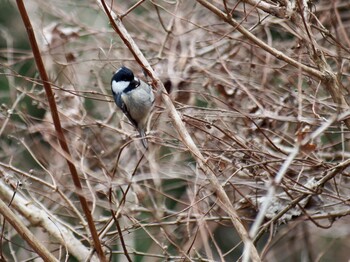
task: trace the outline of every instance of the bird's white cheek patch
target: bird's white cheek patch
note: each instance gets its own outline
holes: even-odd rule
[[[124,89],[128,87],[130,83],[129,81],[122,81],[116,82],[114,79],[112,82],[112,88],[113,92],[117,94],[117,93],[121,93]]]

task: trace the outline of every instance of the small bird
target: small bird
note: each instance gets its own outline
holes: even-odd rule
[[[145,131],[149,115],[153,105],[154,101],[154,96],[151,88],[148,84],[141,80],[135,77],[132,71],[128,68],[123,66],[116,71],[111,80],[111,87],[113,95],[116,105],[120,108],[130,121],[136,128],[139,132],[142,138],[142,142],[143,146],[147,149],[148,145],[145,136]]]

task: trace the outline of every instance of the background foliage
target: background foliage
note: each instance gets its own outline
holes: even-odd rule
[[[235,26],[201,1],[114,1],[108,4],[114,12],[122,16],[122,22],[164,84],[190,135],[211,167],[257,247],[261,259],[267,261],[344,261],[349,259],[349,164],[348,119],[350,31],[349,4],[347,0],[205,1],[240,23]],[[89,231],[77,195],[87,198],[106,256],[113,261],[125,261],[128,256],[134,261],[235,261],[242,257],[242,240],[232,225],[228,212],[221,204],[206,175],[199,167],[196,159],[182,142],[160,98],[162,91],[155,90],[157,100],[149,125],[149,151],[143,152],[137,133],[113,102],[110,90],[110,80],[114,71],[122,65],[130,67],[138,77],[148,80],[127,47],[108,23],[108,19],[96,1],[25,1],[56,99],[60,118],[71,153],[69,159],[78,170],[84,189],[79,193],[72,183],[65,156],[60,149],[46,98],[22,21],[14,1],[1,1],[0,29],[0,196],[35,235],[60,260],[96,260]],[[1,217],[1,258],[7,261],[33,259],[38,256]],[[238,28],[243,27],[262,43],[256,42]]]

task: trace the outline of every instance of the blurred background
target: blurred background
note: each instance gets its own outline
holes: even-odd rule
[[[272,186],[275,190],[255,241],[262,261],[349,261],[349,235],[349,164],[348,119],[350,33],[350,5],[347,0],[291,1],[278,0],[264,1],[206,1],[228,14],[258,39],[297,62],[323,74],[328,73],[336,75],[338,91],[332,91],[331,85],[316,75],[266,51],[262,45],[253,42],[233,26],[196,1],[117,1],[107,2],[111,10],[122,16],[122,22],[165,86],[188,131],[222,185],[248,232]],[[78,170],[89,205],[106,255],[112,261],[128,261],[121,243],[122,238],[132,261],[237,261],[242,257],[243,244],[205,175],[179,137],[168,115],[158,90],[154,90],[157,100],[149,122],[148,135],[149,150],[144,152],[137,132],[114,103],[109,84],[114,71],[123,65],[132,69],[138,78],[151,82],[116,32],[111,27],[107,17],[96,1],[37,0],[25,2],[56,100],[61,121],[72,155],[71,160]],[[26,203],[41,211],[37,216],[50,217],[56,226],[66,230],[92,255],[91,239],[64,156],[59,147],[48,104],[23,23],[14,1],[0,0],[0,196],[35,235],[61,261],[77,261],[82,260],[70,251],[70,243],[52,235],[45,225],[35,224],[24,211]],[[1,258],[6,261],[33,261],[39,257],[1,216],[0,226]],[[280,185],[272,183],[284,164],[288,166]],[[10,206],[11,198],[21,203]],[[295,153],[288,165],[285,160]]]

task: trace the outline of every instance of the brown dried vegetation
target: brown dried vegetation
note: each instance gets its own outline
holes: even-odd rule
[[[0,74],[0,197],[1,229],[0,258],[7,261],[28,259],[43,255],[47,251],[62,262],[70,256],[78,260],[145,261],[232,261],[236,260],[295,261],[348,260],[349,168],[350,150],[347,133],[350,127],[349,112],[350,3],[346,0],[323,0],[161,1],[24,1],[41,52],[26,48],[27,36],[15,3],[7,3],[13,13],[1,27]],[[152,83],[157,99],[150,121],[148,134],[149,150],[144,152],[137,133],[114,104],[110,91],[110,80],[113,72],[122,65],[130,67],[137,76]],[[34,235],[32,241],[44,243],[43,251],[33,244],[21,241],[25,229],[16,227],[16,216]],[[43,69],[47,73],[49,80],[46,87],[53,91],[55,108],[51,107],[49,94],[43,90]],[[34,61],[43,58],[44,68],[38,70]],[[68,146],[67,151],[62,143],[63,134]],[[15,216],[10,218],[6,204]],[[57,128],[58,123],[62,128],[62,134]]]

